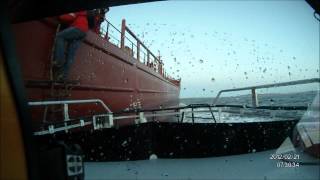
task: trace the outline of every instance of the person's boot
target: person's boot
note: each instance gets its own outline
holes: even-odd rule
[[[54,68],[53,75],[53,79],[56,81],[63,81],[64,79],[64,73],[62,68],[56,68],[58,67]]]
[[[63,66],[64,62],[64,61],[57,60],[53,60],[52,62],[52,66],[55,68],[61,68]]]

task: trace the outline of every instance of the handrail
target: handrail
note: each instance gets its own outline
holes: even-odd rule
[[[135,39],[136,39],[138,43],[144,47],[147,51],[148,54],[149,52],[151,56],[152,55],[157,62],[161,63],[161,62],[148,48],[134,33],[126,26],[125,25],[125,30]]]
[[[319,83],[320,83],[320,78],[313,78],[309,79],[299,80],[294,81],[290,81],[286,82],[269,84],[254,86],[244,87],[240,88],[226,89],[219,91],[219,92],[214,100],[212,105],[215,106],[218,101],[221,94],[225,92],[239,91],[246,90],[251,90],[252,92],[252,105],[253,107],[257,107],[258,106],[258,102],[257,95],[255,92],[256,89],[268,88],[273,87],[279,87],[295,85],[300,84]]]
[[[114,121],[120,121],[124,119],[135,119],[136,124],[148,122],[147,117],[155,121],[155,117],[174,116],[178,118],[178,123],[183,123],[184,117],[191,118],[193,124],[195,123],[195,119],[201,118],[202,119],[213,119],[215,123],[218,123],[212,112],[218,112],[220,120],[220,112],[235,113],[247,113],[240,110],[236,111],[231,109],[225,109],[221,107],[236,107],[240,109],[251,109],[251,107],[246,107],[235,105],[224,105],[212,106],[208,104],[191,104],[187,106],[163,109],[144,110],[140,111],[117,113],[97,114],[90,116],[77,117],[76,119],[66,119],[62,121],[48,123],[44,123],[41,130],[34,132],[34,135],[40,135],[53,134],[57,132],[66,131],[76,128],[82,128],[86,126],[93,126],[94,130],[104,128],[110,128],[114,126]],[[302,109],[293,107],[287,108],[276,108],[272,107],[259,107],[255,109],[281,110],[304,110],[308,107]],[[42,105],[44,104],[49,105],[54,104],[51,102],[29,102],[29,105]],[[205,112],[210,112],[212,117],[204,117],[196,116],[193,114],[202,113]],[[209,108],[208,110],[199,110],[195,111],[194,109],[200,108]],[[188,111],[178,111],[184,109],[192,109]],[[84,103],[88,100],[80,100]],[[55,101],[59,104],[61,104],[61,101]],[[191,113],[192,116],[186,116]],[[214,110],[210,108],[218,108]],[[73,103],[74,101],[69,102]]]
[[[50,105],[73,104],[77,104],[94,103],[100,103],[108,113],[112,113],[112,112],[108,107],[102,100],[98,99],[88,99],[84,100],[70,100],[54,101],[42,101],[32,102],[28,102],[28,105],[33,106],[37,106]]]
[[[119,30],[111,23],[106,19],[103,20],[107,22],[107,24],[111,25],[115,30],[116,30],[120,33],[122,32]]]
[[[106,111],[110,114],[112,114],[111,110],[109,109],[107,105],[103,104],[105,103],[99,99],[88,99],[84,100],[71,100],[53,101],[44,101],[32,102],[28,102],[28,105],[31,106],[40,106],[57,105],[63,105],[63,107],[64,121],[68,121],[70,120],[69,113],[69,109],[68,105],[71,104],[78,104],[93,103],[97,103],[101,104]]]
[[[124,18],[122,21],[121,30],[121,49],[124,49],[125,47],[125,39],[129,39],[125,35],[127,31],[130,35],[136,42],[136,44],[134,45],[136,49],[136,59],[141,62],[141,58],[140,53],[143,51],[140,49],[144,48],[146,50],[147,56],[147,63],[143,63],[152,68],[158,73],[164,77],[168,79],[169,79],[164,72],[163,66],[163,62],[160,59],[160,54],[159,57],[158,57],[152,53],[148,47],[129,29],[130,28],[126,26],[126,22]],[[133,42],[130,40],[129,40],[131,43]],[[133,44],[132,44],[132,48],[133,48]]]
[[[163,67],[163,62],[160,58],[160,54],[158,58],[153,52],[152,54],[151,50],[133,33],[134,32],[127,27],[124,19],[122,20],[121,29],[121,30],[118,29],[106,19],[103,20],[107,23],[106,27],[106,31],[103,27],[101,30],[102,34],[99,35],[101,36],[108,41],[110,41],[109,38],[112,37],[112,40],[116,40],[119,44],[116,45],[121,49],[125,49],[125,42],[127,42],[127,40],[131,43],[131,47],[132,56],[139,61],[142,62],[141,54],[144,54],[143,64],[153,69],[162,76],[168,80],[176,80],[172,77],[168,75],[165,71]],[[109,27],[111,27],[116,30],[116,32],[120,33],[120,40],[116,38],[112,35],[110,33]],[[132,40],[126,36],[126,31],[137,42],[132,42]],[[134,53],[134,48],[136,49],[136,53]],[[143,48],[145,51],[147,52],[143,52]],[[147,60],[144,59],[146,58]]]

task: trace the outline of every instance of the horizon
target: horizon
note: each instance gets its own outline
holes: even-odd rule
[[[308,93],[312,93],[310,92],[315,93],[320,92],[320,90],[308,90],[310,91],[293,92],[285,93],[281,92],[277,93],[257,93],[258,97],[260,96],[258,95],[286,95],[293,94]],[[181,97],[178,99],[205,99],[214,98],[217,96],[214,96],[210,97],[185,97],[181,98]],[[251,96],[251,93],[247,93],[247,94],[236,95],[228,96],[220,96],[220,98],[228,98],[232,97],[247,96]]]

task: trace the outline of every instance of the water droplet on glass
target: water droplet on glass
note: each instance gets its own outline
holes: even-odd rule
[[[126,140],[124,141],[122,141],[124,142],[120,145],[124,147],[128,145],[126,144],[128,144]]]
[[[266,73],[267,69],[268,68],[264,68],[263,73]]]
[[[150,160],[154,160],[158,159],[157,155],[155,154],[151,154],[149,158]]]
[[[168,176],[168,173],[163,173],[160,175],[164,176]]]

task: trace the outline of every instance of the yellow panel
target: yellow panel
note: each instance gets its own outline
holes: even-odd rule
[[[27,179],[26,163],[25,159],[24,148],[22,139],[21,134],[21,130],[19,124],[18,117],[16,112],[15,105],[8,81],[5,73],[3,57],[0,51],[0,139],[1,137],[0,144],[0,179]]]

